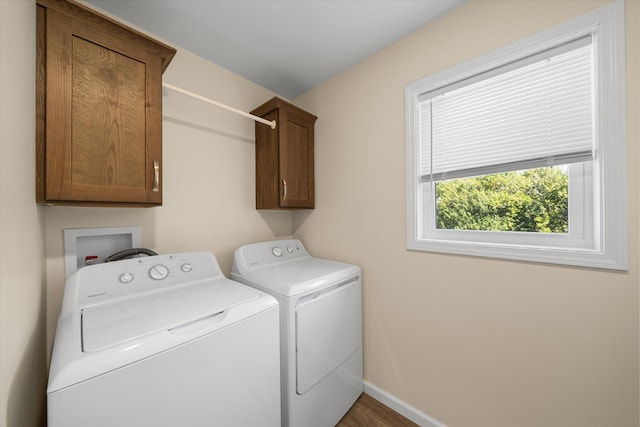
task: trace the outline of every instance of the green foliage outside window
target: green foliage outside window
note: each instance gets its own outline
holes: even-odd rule
[[[437,204],[437,229],[505,231],[559,233],[566,233],[568,229],[568,174],[559,168],[553,167],[535,169],[438,182],[436,186]]]

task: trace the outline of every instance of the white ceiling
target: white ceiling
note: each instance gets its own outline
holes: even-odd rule
[[[187,49],[286,98],[294,98],[415,31],[429,22],[461,4],[466,0],[85,0],[105,11],[160,37],[175,46]]]

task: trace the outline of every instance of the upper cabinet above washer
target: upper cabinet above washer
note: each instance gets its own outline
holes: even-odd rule
[[[162,203],[162,74],[175,54],[176,50],[74,2],[63,0],[37,0],[36,131],[37,172],[36,179],[36,202],[51,204],[101,206],[156,206]]]
[[[256,209],[279,209],[314,208],[315,203],[314,184],[314,125],[317,117],[281,99],[275,97],[255,109],[251,113],[269,120],[276,120],[276,129],[260,123],[255,123],[256,183]]]

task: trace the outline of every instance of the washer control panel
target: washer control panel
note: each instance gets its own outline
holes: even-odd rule
[[[224,277],[214,256],[208,252],[192,252],[137,258],[100,264],[82,268],[72,275],[69,280],[81,283],[78,287],[78,303],[83,304],[107,301],[113,299],[175,286],[199,280],[220,278]]]
[[[294,239],[292,240],[280,240],[264,242],[254,244],[246,245],[238,249],[234,258],[234,263],[239,262],[243,262],[247,268],[256,268],[262,266],[284,262],[310,256],[300,241]]]

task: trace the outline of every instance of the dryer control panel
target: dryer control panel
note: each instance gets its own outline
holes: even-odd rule
[[[244,246],[238,249],[234,258],[234,263],[239,261],[245,263],[245,266],[250,269],[268,265],[280,263],[310,256],[299,239],[293,239],[291,240],[282,240],[263,242]]]

